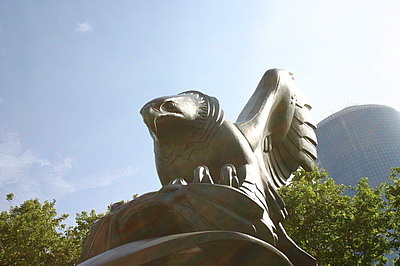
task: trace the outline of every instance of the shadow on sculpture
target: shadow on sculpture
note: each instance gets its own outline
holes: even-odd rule
[[[153,139],[157,171],[163,187],[159,191],[145,194],[120,207],[94,225],[84,246],[81,265],[182,265],[188,264],[201,265],[316,265],[316,260],[296,245],[285,232],[282,223],[287,214],[284,203],[277,192],[278,188],[286,184],[292,172],[300,166],[312,171],[316,157],[316,144],[315,127],[309,118],[310,107],[300,96],[290,72],[274,69],[266,72],[255,91],[239,116],[236,123],[226,121],[217,99],[197,91],[188,91],[175,96],[162,97],[151,101],[142,108],[141,113]]]

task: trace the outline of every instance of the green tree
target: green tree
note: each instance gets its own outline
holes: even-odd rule
[[[292,184],[282,188],[280,192],[287,206],[289,214],[285,222],[285,227],[288,233],[295,241],[299,245],[316,258],[320,265],[370,265],[374,263],[383,264],[387,261],[386,254],[390,253],[392,243],[389,236],[388,229],[392,220],[391,216],[387,209],[387,203],[384,198],[387,183],[377,188],[371,188],[368,184],[367,179],[361,179],[356,187],[346,188],[346,186],[336,184],[332,178],[328,178],[327,173],[315,171],[311,172],[299,171],[294,176]],[[352,197],[344,194],[347,188],[355,193]]]
[[[391,184],[386,186],[386,196],[388,203],[388,212],[392,219],[389,228],[389,236],[392,244],[393,252],[397,254],[398,258],[396,265],[400,265],[400,168],[393,168],[391,176],[390,175]]]
[[[101,214],[96,214],[93,209],[90,213],[84,211],[76,215],[76,225],[67,227],[64,222],[68,215],[66,214],[58,215],[55,208],[56,201],[46,201],[42,204],[38,199],[30,199],[17,206],[11,206],[9,212],[3,211],[0,215],[0,265],[76,265],[80,256],[83,243],[93,223],[103,215]],[[11,204],[14,194],[10,194],[5,197]]]
[[[67,240],[71,257],[69,263],[73,264],[77,264],[79,260],[80,256],[82,252],[82,248],[85,240],[88,235],[92,225],[99,219],[105,215],[103,214],[97,214],[93,209],[89,213],[85,211],[76,214],[76,218],[75,219],[76,225],[68,228],[65,233],[65,236]]]
[[[62,241],[63,237],[62,230],[66,227],[62,223],[67,217],[67,215],[58,216],[54,207],[55,201],[50,202],[46,201],[42,204],[36,199],[31,199],[26,201],[19,206],[11,206],[9,213],[4,211],[0,214],[0,260],[3,265],[39,265],[45,262],[52,264],[59,264],[67,259],[63,258],[69,255],[64,253],[65,249],[65,242]],[[12,200],[7,194],[7,199]]]

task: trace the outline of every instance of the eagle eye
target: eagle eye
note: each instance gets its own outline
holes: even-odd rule
[[[162,110],[169,112],[175,112],[180,113],[180,111],[177,107],[175,102],[171,101],[166,101],[166,102],[162,104],[161,109],[162,107]]]

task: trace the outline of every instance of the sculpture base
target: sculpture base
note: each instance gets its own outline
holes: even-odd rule
[[[227,231],[203,231],[201,232],[184,233],[142,240],[136,241],[123,245],[117,247],[102,253],[80,264],[80,266],[99,265],[106,265],[110,266],[115,265],[278,265],[287,266],[292,264],[284,254],[269,244],[256,238],[243,233]]]

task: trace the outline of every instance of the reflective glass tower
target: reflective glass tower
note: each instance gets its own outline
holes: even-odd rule
[[[318,140],[318,144],[317,148],[320,168],[326,169],[329,173],[329,176],[334,178],[336,182],[348,185],[356,185],[360,177],[368,177],[371,186],[376,186],[387,179],[390,174],[390,168],[395,167],[400,167],[400,112],[393,108],[381,105],[359,105],[346,108],[328,117],[319,123],[316,131]]]

